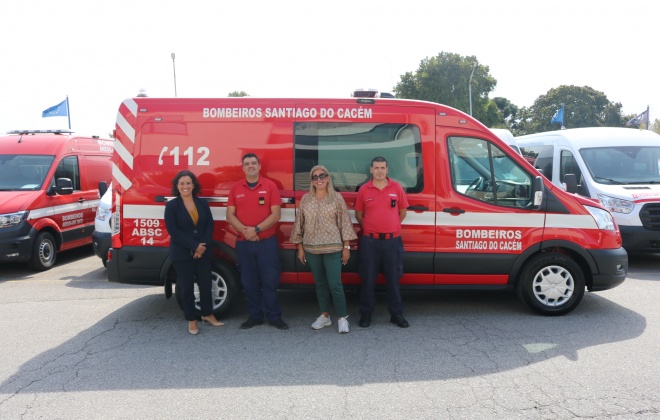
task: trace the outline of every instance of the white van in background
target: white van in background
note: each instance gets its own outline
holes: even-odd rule
[[[491,133],[492,132],[511,147],[513,149],[520,154],[520,150],[516,140],[510,131],[506,129],[490,128]]]
[[[92,235],[92,241],[95,254],[101,258],[104,266],[107,266],[108,252],[111,243],[112,219],[112,213],[111,209],[112,205],[112,182],[108,188],[104,185],[99,185],[99,194],[102,196],[97,209],[95,220],[95,229]]]
[[[551,181],[565,190],[597,200],[611,212],[619,226],[623,241],[623,246],[627,251],[660,252],[660,135],[651,131],[625,128],[595,127],[560,130],[516,137],[521,153]]]

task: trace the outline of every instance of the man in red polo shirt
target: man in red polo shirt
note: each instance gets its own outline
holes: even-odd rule
[[[277,186],[270,180],[260,176],[261,165],[257,156],[251,152],[242,157],[242,167],[246,177],[232,186],[228,198],[227,221],[238,233],[236,247],[241,281],[247,295],[249,317],[239,328],[246,329],[263,324],[264,313],[270,325],[282,330],[288,329],[288,325],[281,319],[281,311],[276,294],[280,279],[280,266],[278,244],[275,236],[277,223],[280,218],[281,197]]]
[[[378,275],[382,270],[386,280],[386,302],[391,316],[390,321],[405,329],[410,325],[403,316],[403,307],[401,299],[399,281],[403,273],[403,245],[401,237],[401,222],[406,216],[408,201],[401,185],[387,177],[388,170],[386,158],[376,157],[372,160],[370,170],[373,178],[359,189],[355,205],[356,218],[362,227],[362,235],[359,246],[360,258],[359,270],[362,281],[359,311],[361,315],[358,326],[365,328],[370,326],[372,313],[375,305],[375,282]]]

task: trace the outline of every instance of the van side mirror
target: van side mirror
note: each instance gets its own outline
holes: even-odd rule
[[[566,191],[570,193],[577,193],[578,190],[577,185],[577,178],[575,174],[566,174],[564,177],[564,182],[566,186]]]
[[[73,193],[73,184],[70,178],[58,178],[56,181],[56,185],[55,190],[57,194],[64,195],[69,195]]]
[[[533,179],[532,185],[532,210],[540,210],[543,202],[544,194],[544,189],[545,189],[542,177],[538,176]]]
[[[98,191],[99,189],[99,197],[103,197],[103,196],[107,191],[108,187],[106,182],[105,181],[101,181],[100,183],[99,181]]]

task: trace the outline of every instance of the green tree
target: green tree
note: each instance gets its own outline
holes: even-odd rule
[[[228,97],[241,97],[250,96],[244,91],[233,91],[228,94]]]
[[[496,97],[491,100],[497,107],[499,113],[498,117],[500,120],[490,128],[506,128],[511,130],[512,126],[516,120],[517,116],[519,112],[519,107],[514,104],[507,99],[502,97]]]
[[[466,57],[453,53],[441,52],[437,56],[423,59],[415,72],[406,72],[393,89],[397,97],[402,98],[423,100],[445,104],[463,111],[469,114],[470,93],[470,77],[474,68],[472,83],[472,102],[473,116],[489,127],[498,122],[502,115],[497,112],[497,106],[488,98],[488,94],[496,87],[496,81],[489,73],[489,67],[479,63],[475,56]]]
[[[614,103],[608,100],[604,93],[587,86],[582,87],[562,85],[556,88],[551,89],[544,95],[539,96],[530,108],[520,113],[515,123],[517,135],[561,129],[560,123],[551,123],[552,116],[564,105],[564,121],[563,125],[567,128],[590,127],[621,127],[625,126],[626,121],[621,112],[622,103]]]
[[[651,130],[659,134],[660,134],[660,120],[656,119],[655,119],[651,125]]]

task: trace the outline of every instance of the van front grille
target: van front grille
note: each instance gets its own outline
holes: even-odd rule
[[[660,230],[660,203],[646,203],[640,211],[640,219],[644,228],[651,230]]]

